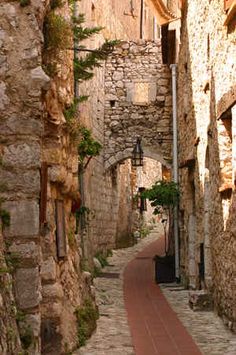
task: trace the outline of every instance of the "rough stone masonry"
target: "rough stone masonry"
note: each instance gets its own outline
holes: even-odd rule
[[[145,41],[141,40],[136,42],[124,42],[119,46],[115,50],[106,63],[105,84],[105,166],[108,168],[122,160],[131,157],[132,150],[137,138],[141,137],[145,156],[156,159],[168,166],[171,159],[171,147],[170,143],[172,134],[171,113],[172,108],[170,80],[170,71],[167,65],[162,65],[161,48],[161,41]]]

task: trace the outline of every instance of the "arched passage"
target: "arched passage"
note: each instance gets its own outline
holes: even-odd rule
[[[123,42],[115,50],[106,62],[105,73],[105,109],[104,113],[105,121],[104,154],[105,168],[109,168],[121,161],[131,157],[133,147],[136,141],[137,137],[141,137],[145,156],[153,158],[161,162],[166,165],[170,165],[171,157],[172,127],[172,104],[170,78],[170,70],[168,66],[162,64],[161,41],[141,41],[139,42]]]
[[[131,159],[132,157],[132,149],[126,149],[123,151],[121,151],[110,157],[105,163],[105,169],[109,169],[113,167],[127,159]],[[163,158],[162,152],[142,145],[142,147],[144,151],[144,157],[152,159],[158,161],[163,165],[169,169],[171,169],[171,165],[169,160]]]

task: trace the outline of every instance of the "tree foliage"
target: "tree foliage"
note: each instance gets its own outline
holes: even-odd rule
[[[179,189],[178,184],[172,181],[169,181],[159,180],[149,189],[145,190],[142,194],[142,196],[150,200],[151,202],[151,206],[154,207],[154,214],[158,214],[162,212],[164,208],[165,209],[169,209],[177,205],[179,197]]]
[[[81,139],[78,145],[78,154],[80,158],[80,161],[83,162],[85,158],[87,158],[99,155],[100,152],[102,148],[102,145],[92,137],[92,134],[90,130],[82,126],[80,129]]]

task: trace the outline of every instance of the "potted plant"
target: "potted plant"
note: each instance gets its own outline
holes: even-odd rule
[[[170,282],[174,281],[175,277],[175,268],[174,249],[173,226],[173,215],[174,207],[178,204],[179,194],[179,189],[177,184],[173,181],[159,180],[149,189],[145,190],[141,195],[151,201],[151,205],[154,209],[153,214],[161,216],[161,221],[163,225],[164,229],[165,251],[165,255],[157,255],[154,257],[155,263],[155,274],[157,283],[166,282]]]

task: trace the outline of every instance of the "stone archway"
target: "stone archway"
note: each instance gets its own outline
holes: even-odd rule
[[[104,154],[105,168],[108,169],[119,162],[130,157],[137,137],[142,137],[142,144],[144,151],[144,155],[158,160],[169,167],[171,159],[172,121],[172,106],[170,76],[170,70],[167,65],[162,64],[161,41],[152,42],[138,41],[140,42],[122,42],[115,50],[106,62],[105,73],[105,107],[104,111],[105,123]]]

